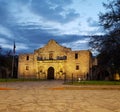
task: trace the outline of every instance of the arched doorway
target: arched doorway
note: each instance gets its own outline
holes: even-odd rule
[[[49,67],[48,70],[48,72],[47,79],[51,80],[49,79],[54,79],[54,68],[53,67]]]

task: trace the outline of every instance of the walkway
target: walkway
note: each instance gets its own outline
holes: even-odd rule
[[[50,89],[53,88],[65,87],[65,85],[61,84],[64,82],[62,81],[43,81],[41,82],[28,82],[0,83],[0,87],[14,88],[16,90],[1,90],[0,93],[0,112],[120,112],[120,90],[81,90],[77,89],[73,90],[60,90]]]

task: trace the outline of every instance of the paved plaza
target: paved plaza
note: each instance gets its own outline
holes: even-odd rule
[[[0,112],[120,112],[120,89],[116,89],[112,90],[113,89],[107,89],[112,87],[101,86],[105,89],[88,89],[91,87],[87,87],[87,89],[79,89],[87,86],[81,86],[77,87],[68,85],[63,85],[63,81],[40,81],[42,82],[36,81],[38,82],[14,82],[0,83],[0,87],[3,88],[11,88],[14,90],[0,90]],[[68,88],[73,88],[71,89],[60,89],[65,87]],[[115,86],[118,88],[120,88],[119,86]],[[56,88],[58,89],[53,89]]]

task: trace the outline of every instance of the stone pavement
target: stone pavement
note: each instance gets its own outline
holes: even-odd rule
[[[0,93],[0,112],[120,112],[120,90],[88,90],[90,89],[84,90],[76,90],[78,89],[72,90],[54,90],[49,88],[57,88],[67,86],[62,84],[64,82],[62,81],[43,81],[41,82],[18,82],[0,83],[0,87],[14,88],[16,90],[1,90]]]

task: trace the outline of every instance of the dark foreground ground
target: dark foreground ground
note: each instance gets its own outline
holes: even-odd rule
[[[106,86],[105,85],[99,86],[100,85],[95,86],[89,85],[76,86],[70,85],[63,85],[63,81],[40,81],[42,82],[36,81],[38,82],[1,82],[0,84],[0,88],[1,88],[5,88],[3,90],[1,89],[0,92],[0,112],[120,112],[120,86],[118,85],[114,86],[110,85]]]

